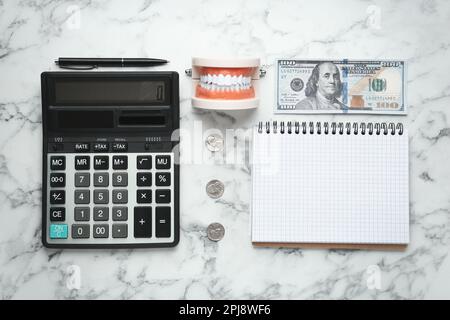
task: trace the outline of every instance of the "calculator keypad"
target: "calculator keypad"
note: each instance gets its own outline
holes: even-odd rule
[[[149,154],[127,153],[126,144],[120,143],[110,146],[115,153],[104,154],[109,148],[109,144],[95,143],[92,146],[92,154],[85,153],[91,145],[81,144],[74,154],[48,154],[47,206],[48,210],[47,219],[48,228],[47,239],[48,243],[85,244],[129,244],[170,243],[174,241],[174,184],[173,153],[153,153]]]

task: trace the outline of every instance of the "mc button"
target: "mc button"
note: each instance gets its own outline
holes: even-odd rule
[[[50,166],[51,170],[65,170],[66,166],[65,161],[65,156],[51,156],[50,159]]]

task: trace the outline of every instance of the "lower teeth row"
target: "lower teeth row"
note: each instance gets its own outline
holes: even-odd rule
[[[199,82],[199,85],[203,88],[209,90],[226,91],[224,92],[233,91],[237,91],[241,90],[250,89],[251,85],[252,84],[238,85],[230,85],[228,86],[224,85],[208,84],[201,82]]]

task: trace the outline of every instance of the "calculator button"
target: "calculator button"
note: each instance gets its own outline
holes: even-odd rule
[[[158,203],[170,203],[171,201],[171,197],[170,190],[156,190],[155,198],[155,202]]]
[[[97,187],[107,187],[109,184],[109,177],[108,173],[94,173],[94,186]]]
[[[112,237],[115,238],[127,238],[128,234],[127,230],[128,225],[126,224],[113,224],[112,227]]]
[[[51,170],[65,170],[66,166],[65,163],[65,156],[51,156],[50,159],[50,166]]]
[[[171,165],[170,157],[169,155],[165,155],[163,156],[156,156],[155,163],[156,170],[157,169],[170,169]]]
[[[152,174],[147,172],[146,173],[138,172],[137,175],[137,186],[151,186],[152,180]]]
[[[94,159],[94,169],[97,170],[105,170],[109,169],[109,157],[107,156],[95,156]]]
[[[152,158],[149,154],[149,156],[137,156],[137,169],[151,169],[152,165]]]
[[[65,191],[63,190],[51,190],[50,193],[50,204],[65,204]]]
[[[67,224],[50,224],[49,237],[52,239],[66,239],[68,236],[68,228]]]
[[[94,144],[93,149],[96,152],[105,152],[109,151],[109,143],[98,142]]]
[[[50,208],[50,221],[65,221],[65,208],[63,207],[52,207],[54,208]]]
[[[170,186],[170,180],[171,176],[169,172],[165,172],[163,173],[160,172],[156,174],[155,182],[156,186]]]
[[[74,220],[77,221],[89,221],[90,219],[90,208],[88,207],[75,207],[74,212]]]
[[[127,161],[127,156],[113,156],[113,169],[117,170],[118,169],[126,169],[128,168]]]
[[[127,177],[128,177],[127,173],[113,173],[113,186],[126,186],[128,185],[128,181]]]
[[[170,207],[156,207],[155,224],[155,231],[156,237],[170,237],[171,235],[171,224]]]
[[[75,173],[75,187],[89,187],[90,183],[90,174],[88,173]]]
[[[128,202],[128,195],[127,190],[113,190],[113,197],[112,202],[115,204],[124,204]]]
[[[128,148],[128,144],[125,142],[117,142],[112,144],[112,151],[121,152],[126,152]]]
[[[137,190],[137,196],[136,194],[137,203],[151,203],[151,194],[152,196],[151,190]]]
[[[150,238],[152,235],[152,207],[134,207],[134,238]]]
[[[109,219],[109,208],[107,207],[94,207],[93,212],[93,217],[94,221],[108,221]]]
[[[90,150],[90,144],[88,143],[75,143],[74,147],[74,151],[77,152],[89,152]]]
[[[65,187],[65,173],[51,173],[50,176],[50,186],[56,188]]]
[[[72,238],[76,239],[85,238],[89,238],[90,236],[90,225],[88,224],[73,224],[72,227]]]
[[[93,234],[94,238],[108,238],[109,236],[109,225],[107,224],[95,224],[97,225],[93,225]]]
[[[127,209],[129,208],[125,207],[113,207],[112,210],[112,217],[113,221],[126,221],[128,218]]]
[[[90,160],[89,156],[76,156],[75,159],[75,169],[78,170],[89,170],[90,166]]]
[[[94,203],[97,204],[107,204],[109,201],[109,191],[107,190],[94,190]]]
[[[90,191],[88,190],[75,190],[75,194],[74,196],[75,200],[75,204],[89,204],[90,200]]]

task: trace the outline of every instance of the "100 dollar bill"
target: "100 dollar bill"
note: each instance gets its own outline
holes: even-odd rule
[[[277,70],[277,94],[276,113],[366,113],[389,114],[406,114],[405,97],[405,62],[394,60],[377,60],[373,61],[357,60],[299,60],[281,59],[276,62]]]

